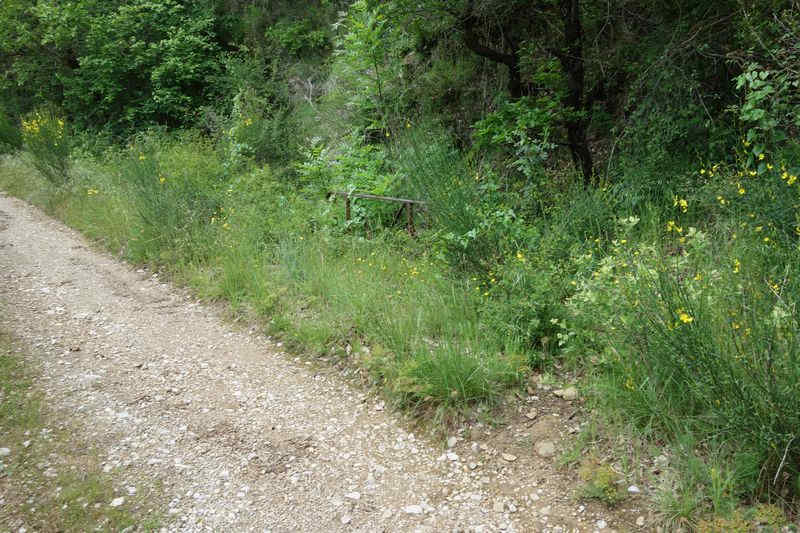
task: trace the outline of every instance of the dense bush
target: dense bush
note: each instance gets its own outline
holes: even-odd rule
[[[70,156],[72,139],[67,124],[62,115],[52,108],[41,108],[23,117],[21,124],[21,136],[24,147],[34,167],[52,184],[56,186],[63,186],[69,181]]]

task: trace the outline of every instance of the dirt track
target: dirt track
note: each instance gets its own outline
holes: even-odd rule
[[[554,467],[554,458],[538,457],[532,443],[544,433],[557,444],[567,425],[557,411],[541,404],[539,419],[498,431],[480,427],[464,428],[452,449],[414,435],[378,399],[352,387],[332,369],[317,369],[282,352],[280,346],[259,334],[230,326],[215,311],[143,270],[134,269],[92,249],[83,238],[24,203],[0,194],[0,298],[7,313],[0,315],[0,326],[14,332],[31,349],[42,372],[41,385],[54,409],[79,424],[97,445],[107,470],[112,472],[122,488],[134,481],[155,486],[162,481],[167,529],[194,531],[555,531],[629,530],[628,526],[596,507],[587,508],[574,499],[574,482]]]

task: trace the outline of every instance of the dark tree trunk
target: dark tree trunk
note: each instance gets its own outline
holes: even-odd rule
[[[518,49],[513,44],[510,53],[501,52],[490,48],[481,43],[479,38],[475,30],[478,21],[473,12],[473,7],[471,2],[467,9],[466,15],[462,17],[462,27],[464,34],[464,41],[466,46],[473,52],[478,55],[499,63],[505,64],[508,68],[509,72],[508,89],[510,94],[513,99],[518,99],[525,95],[525,90],[523,85],[519,61]]]
[[[555,53],[567,78],[567,92],[563,100],[564,106],[570,116],[566,121],[565,125],[567,129],[568,143],[575,165],[583,174],[584,185],[588,187],[591,183],[593,176],[593,161],[587,138],[587,130],[592,103],[592,98],[585,98],[585,75],[583,49],[583,32],[580,15],[580,0],[561,0],[560,7],[564,25],[565,49]]]

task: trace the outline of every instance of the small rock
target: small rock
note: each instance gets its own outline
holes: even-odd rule
[[[494,503],[493,508],[494,512],[499,513],[500,513],[504,512],[505,508],[505,507],[502,501],[498,501]]]
[[[597,529],[602,530],[606,528],[607,527],[607,523],[606,521],[601,519],[596,522],[596,525]]]
[[[6,447],[2,447],[1,449],[0,447],[0,457],[4,457],[10,455],[11,452],[10,449]]]
[[[538,414],[538,410],[536,409],[530,409],[525,415],[527,419],[533,420],[537,418]]]
[[[475,470],[477,467],[478,466],[477,463],[473,462],[470,462],[468,465],[469,469],[471,470]]]
[[[31,441],[29,440],[27,440],[22,443],[22,444],[24,448],[28,448],[31,444]]]
[[[452,448],[456,445],[457,441],[457,438],[454,436],[452,436],[447,439],[447,446],[448,448]]]
[[[459,460],[459,456],[456,453],[452,452],[448,452],[446,455],[448,460],[453,461],[457,461]]]
[[[554,395],[568,401],[572,401],[578,398],[578,393],[576,387],[569,387],[567,388],[553,391]]]
[[[639,516],[636,520],[636,522],[635,522],[638,527],[643,527],[645,524],[645,517],[643,516]]]
[[[383,512],[382,517],[384,520],[388,519],[392,517],[394,513],[393,512],[391,509],[387,509]]]
[[[359,500],[361,496],[359,492],[351,492],[344,495],[345,498],[353,500]]]
[[[517,511],[517,507],[513,503],[509,503],[508,505],[508,509],[509,513],[514,513]]]
[[[126,498],[122,497],[118,497],[118,498],[113,499],[110,504],[111,507],[118,507],[124,504]]]
[[[345,525],[350,523],[352,520],[352,516],[348,514],[341,516],[340,520],[341,524]]]
[[[537,443],[535,447],[537,454],[542,457],[550,457],[554,456],[556,452],[554,443],[551,441],[542,441]]]
[[[404,507],[402,510],[407,514],[419,515],[423,514],[423,509],[421,505],[411,505]]]
[[[639,487],[635,485],[632,485],[628,487],[627,492],[633,494],[637,494],[641,492],[640,488]]]
[[[385,407],[385,403],[386,402],[382,401],[378,403],[374,408],[375,411],[383,411]]]
[[[506,453],[502,453],[502,455],[501,455],[504,460],[508,462],[512,462],[517,460],[517,457],[514,455]]]

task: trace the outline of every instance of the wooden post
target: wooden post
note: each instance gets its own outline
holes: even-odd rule
[[[407,223],[407,228],[410,235],[413,236],[415,235],[414,223],[413,216],[414,218],[413,207],[413,203],[409,202],[406,203]]]
[[[351,200],[349,196],[347,196],[345,200],[346,204],[345,207],[345,211],[346,221],[350,221],[351,217]]]

